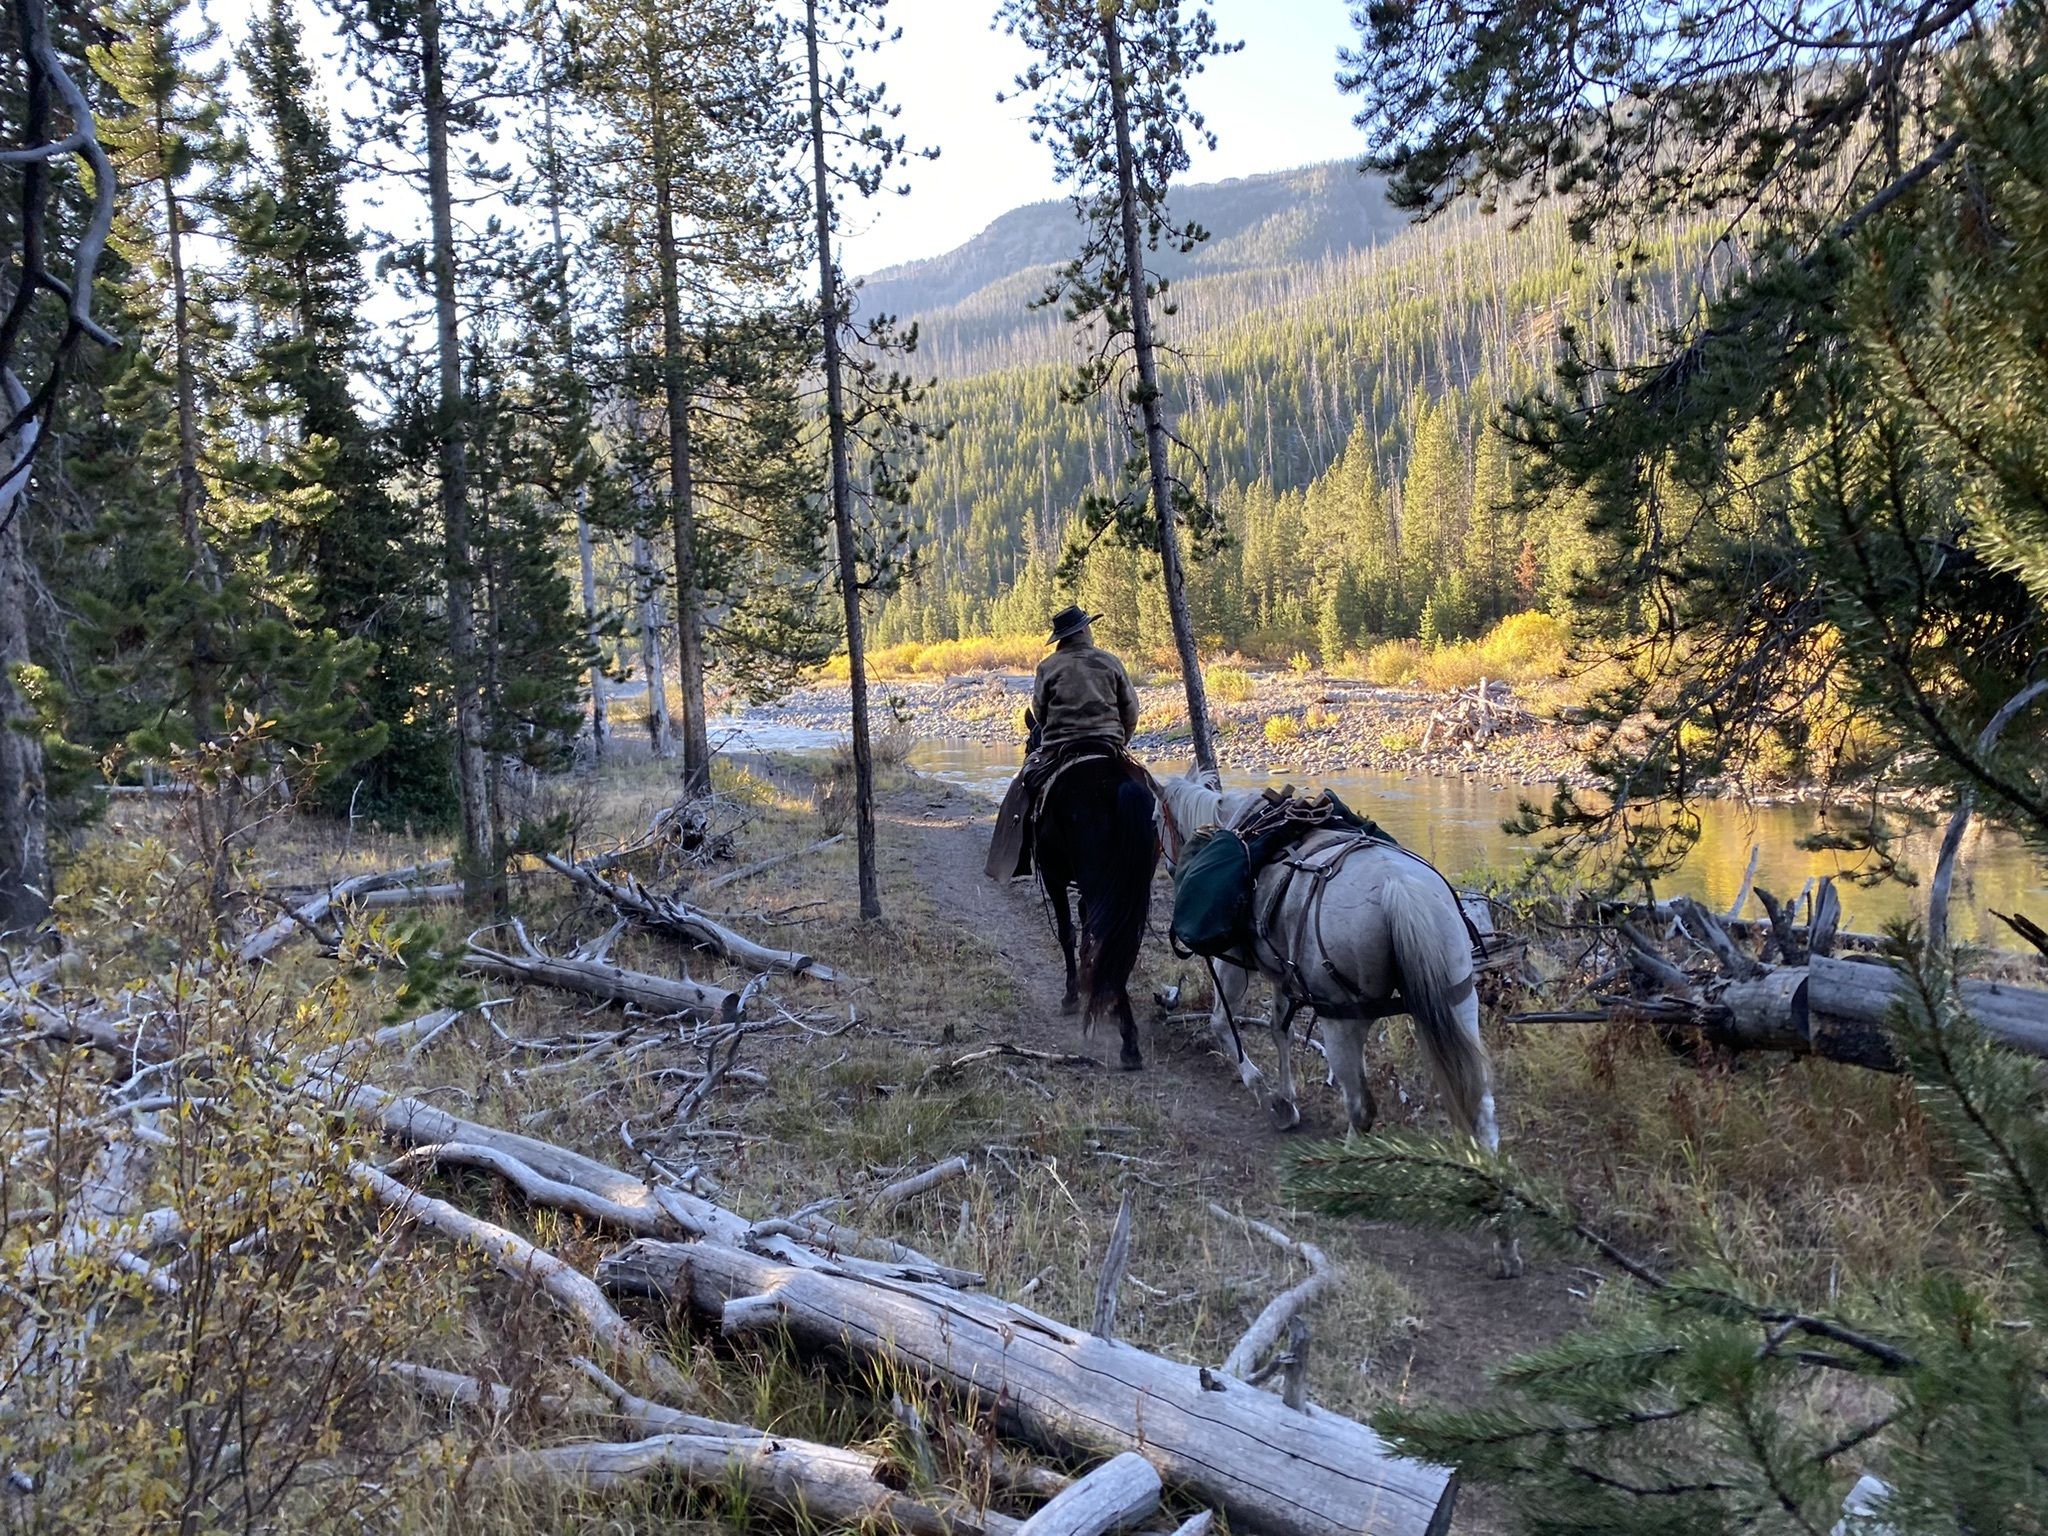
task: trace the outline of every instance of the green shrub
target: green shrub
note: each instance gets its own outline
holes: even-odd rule
[[[1204,679],[1207,692],[1211,699],[1228,703],[1239,703],[1249,701],[1255,693],[1255,681],[1251,673],[1241,668],[1225,666],[1215,666],[1205,670]]]

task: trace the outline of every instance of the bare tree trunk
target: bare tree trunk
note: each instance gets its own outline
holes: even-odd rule
[[[651,547],[643,534],[634,535],[634,557],[637,579],[643,583],[639,601],[642,665],[646,680],[648,704],[647,718],[651,749],[658,759],[672,755],[673,743],[667,704],[665,666],[661,637],[662,626]]]
[[[589,680],[593,749],[598,760],[603,760],[609,735],[609,726],[605,696],[605,675],[601,649],[600,620],[595,573],[592,530],[584,511],[586,493],[579,488],[576,524],[581,583],[581,593],[586,623],[585,634],[591,657]]]
[[[467,426],[463,401],[449,138],[450,107],[445,87],[439,0],[423,0],[419,14],[423,100],[427,137],[434,298],[439,375],[441,499],[444,522],[448,643],[456,705],[456,767],[462,829],[461,871],[467,907],[475,913],[504,908],[506,896],[496,830],[493,789],[485,754],[485,710],[477,646],[475,591],[468,500]]]
[[[841,310],[831,245],[832,211],[828,172],[816,0],[805,0],[805,25],[809,75],[811,148],[813,156],[815,218],[819,268],[820,303],[830,462],[830,491],[848,650],[852,753],[855,773],[855,814],[861,917],[867,921],[881,918],[873,802],[873,770],[869,723],[860,582],[853,527],[852,488],[841,349]]]
[[[206,540],[202,517],[206,493],[201,475],[196,370],[192,354],[190,295],[183,243],[183,213],[172,172],[166,167],[161,180],[173,314],[173,382],[179,441],[177,505],[180,531],[188,556],[188,577],[196,592],[213,593],[219,591],[219,578]],[[191,709],[194,740],[202,754],[217,741],[221,715],[215,639],[210,619],[201,617],[193,626],[191,637]],[[206,861],[208,903],[217,913],[225,899],[227,883],[227,843],[220,792],[206,779],[210,764],[200,762],[192,799],[196,835]],[[169,143],[174,131],[159,111],[154,127],[161,143]]]
[[[537,20],[543,78],[543,125],[548,207],[558,300],[557,346],[565,357],[574,344],[570,319],[572,296],[569,283],[566,244],[562,216],[563,194],[561,167],[555,135],[553,80],[548,78],[547,56],[549,15],[544,14]],[[593,750],[598,761],[603,759],[608,734],[592,535],[587,516],[588,485],[579,483],[576,489],[576,527],[586,641],[590,654],[589,680]]]
[[[23,722],[29,711],[15,684],[15,669],[30,661],[27,614],[29,579],[23,517],[12,514],[0,528],[0,929],[31,930],[48,915],[50,881],[43,755],[40,739]]]
[[[1167,606],[1186,693],[1194,754],[1198,766],[1213,771],[1217,764],[1205,688],[1187,599],[1177,513],[1171,495],[1168,464],[1168,440],[1162,409],[1138,215],[1128,95],[1115,7],[1099,7],[1099,23],[1112,95],[1123,246],[1127,270],[1133,343],[1140,383],[1137,398],[1143,422]]]
[[[669,494],[675,546],[675,610],[679,688],[682,704],[683,784],[686,794],[702,794],[710,788],[710,769],[702,647],[702,595],[698,585],[694,497],[689,419],[689,392],[682,327],[679,258],[674,229],[673,187],[660,120],[657,116],[654,173],[656,231],[663,316],[663,381],[669,433]]]

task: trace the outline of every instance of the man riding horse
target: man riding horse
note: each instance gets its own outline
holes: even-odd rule
[[[1092,624],[1097,617],[1073,605],[1054,615],[1048,642],[1055,648],[1036,668],[1031,708],[1032,748],[1003,801],[986,869],[989,878],[1004,879],[1031,872],[1032,826],[1045,791],[1064,765],[1087,756],[1124,758],[1140,712],[1136,693],[1119,658],[1095,645]]]
[[[1071,606],[1054,617],[1050,641],[1055,649],[1036,670],[1030,719],[1032,748],[1005,799],[987,865],[989,877],[1001,880],[1036,869],[1061,945],[1066,967],[1064,1007],[1093,1021],[1102,1014],[1114,1015],[1121,1035],[1121,1065],[1135,1071],[1144,1063],[1127,988],[1146,927],[1158,848],[1149,775],[1126,752],[1139,712],[1136,694],[1119,660],[1093,645],[1090,614]],[[1078,930],[1069,899],[1079,892]]]

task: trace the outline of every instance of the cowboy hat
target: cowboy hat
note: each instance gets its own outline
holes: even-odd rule
[[[1070,605],[1053,616],[1048,643],[1055,645],[1086,628],[1089,624],[1102,617],[1101,613],[1089,615],[1082,607]]]

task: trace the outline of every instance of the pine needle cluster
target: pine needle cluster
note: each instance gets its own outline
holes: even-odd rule
[[[1288,1183],[1297,1197],[1332,1213],[1510,1235],[1612,1272],[1618,1280],[1595,1326],[1511,1361],[1496,1373],[1497,1392],[1478,1409],[1401,1408],[1378,1423],[1408,1455],[1455,1466],[1465,1479],[1502,1488],[1526,1532],[1640,1536],[1663,1532],[1815,1534],[1835,1530],[1848,1486],[1867,1472],[1887,1488],[1865,1530],[1929,1536],[2043,1532],[2048,1522],[2048,1118],[2048,1099],[2035,1064],[1989,1041],[1964,1011],[1950,961],[1903,928],[1892,936],[1891,958],[1907,984],[1891,1026],[1932,1118],[1949,1136],[1974,1198],[1991,1211],[2005,1239],[2006,1265],[1995,1275],[1930,1274],[1915,1286],[1886,1291],[1849,1281],[1824,1309],[1713,1266],[1666,1269],[1629,1253],[1560,1193],[1477,1148],[1388,1134],[1306,1149],[1293,1159]]]

